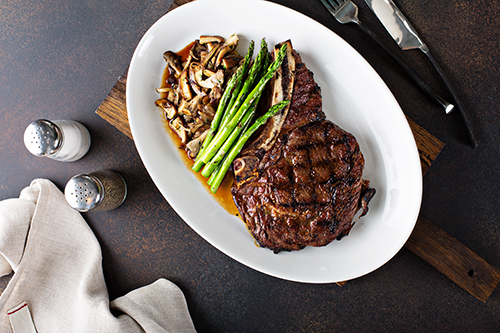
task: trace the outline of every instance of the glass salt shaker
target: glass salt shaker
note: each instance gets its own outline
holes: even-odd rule
[[[39,119],[30,124],[26,129],[24,135],[24,142],[26,147],[33,155],[38,156],[47,157],[58,161],[71,162],[81,159],[88,151],[90,147],[90,135],[86,127],[80,123],[72,120],[56,120],[52,121],[44,119]]]
[[[66,185],[64,193],[66,200],[71,207],[81,212],[94,211],[108,211],[118,208],[124,201],[127,194],[127,186],[122,176],[118,173],[112,170],[101,170],[87,174],[80,174],[71,178]]]

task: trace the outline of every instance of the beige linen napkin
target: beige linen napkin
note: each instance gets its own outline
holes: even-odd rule
[[[195,332],[182,291],[173,283],[165,279],[160,279],[152,284],[135,290],[122,297],[110,302],[102,271],[102,255],[98,241],[81,215],[67,204],[63,194],[51,181],[43,179],[37,179],[22,191],[19,198],[0,201],[0,276],[8,274],[13,270],[14,274],[0,298],[0,332],[12,332],[7,312],[25,301],[28,306],[37,332]]]

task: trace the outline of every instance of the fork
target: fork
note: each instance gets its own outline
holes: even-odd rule
[[[374,33],[359,20],[358,15],[358,7],[350,0],[320,0],[323,4],[336,19],[339,22],[343,24],[350,23],[354,23],[358,25],[358,27],[376,42],[376,43],[392,60],[398,64],[419,87],[431,98],[444,108],[447,115],[454,109],[454,105],[446,101],[431,88],[404,60],[392,52],[388,47],[384,45]]]

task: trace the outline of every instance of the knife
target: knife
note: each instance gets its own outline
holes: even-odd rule
[[[470,142],[472,147],[476,147],[478,143],[471,125],[464,110],[462,102],[453,86],[442,68],[430,52],[426,44],[424,43],[408,20],[397,7],[392,0],[365,0],[366,4],[370,7],[392,37],[400,47],[403,50],[419,49],[427,56],[443,82],[446,88],[453,98],[467,129]]]

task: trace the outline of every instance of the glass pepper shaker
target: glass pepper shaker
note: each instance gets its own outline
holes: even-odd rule
[[[39,119],[30,124],[26,129],[24,135],[24,142],[26,147],[33,155],[38,156],[47,157],[58,161],[71,162],[81,159],[88,151],[90,147],[90,136],[88,130],[81,123],[71,120],[58,120],[52,121],[44,119]]]
[[[124,201],[127,194],[127,186],[122,176],[118,173],[112,170],[101,170],[87,174],[80,174],[71,178],[66,185],[64,193],[66,200],[71,207],[81,212],[94,211],[108,211],[118,208]]]

